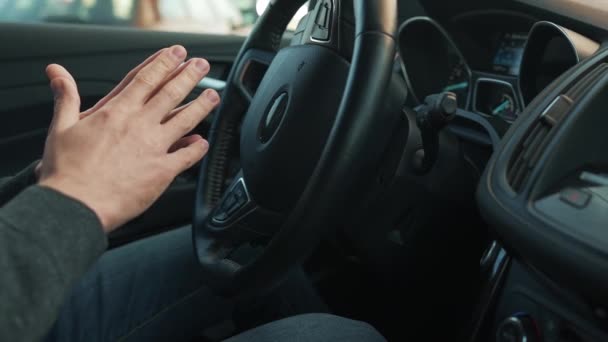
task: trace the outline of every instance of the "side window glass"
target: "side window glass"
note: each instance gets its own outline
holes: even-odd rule
[[[40,23],[67,23],[89,25],[103,25],[135,28],[149,30],[228,35],[247,35],[259,17],[269,4],[270,0],[0,0],[0,21],[9,22]],[[289,29],[294,30],[301,18],[307,13],[308,3],[302,7],[289,25]]]

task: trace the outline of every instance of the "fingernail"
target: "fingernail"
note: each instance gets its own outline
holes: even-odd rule
[[[203,139],[202,141],[201,139],[201,143],[203,146],[203,148],[206,152],[209,148],[209,144],[208,141]]]
[[[209,64],[206,60],[202,59],[198,59],[195,63],[196,68],[201,72],[206,72],[210,69],[210,65]]]
[[[176,46],[172,48],[171,47],[171,52],[173,55],[174,56],[179,59],[182,59],[186,57],[187,51],[181,46]]]
[[[206,96],[209,101],[215,104],[215,103],[219,102],[219,96],[216,91],[210,90],[206,92]]]

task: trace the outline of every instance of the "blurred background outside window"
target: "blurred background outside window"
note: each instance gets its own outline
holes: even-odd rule
[[[151,30],[186,32],[227,35],[231,34],[242,35],[247,35],[259,17],[267,7],[270,0],[0,0],[0,22],[68,23],[119,26]],[[292,31],[301,18],[307,13],[308,5],[304,5],[289,25]]]

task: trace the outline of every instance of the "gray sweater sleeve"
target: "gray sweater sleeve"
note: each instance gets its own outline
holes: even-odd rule
[[[24,170],[17,174],[16,176],[7,178],[0,178],[0,207],[4,206],[4,205],[27,187],[36,183],[35,169],[39,161],[36,161]]]
[[[94,212],[81,203],[50,189],[38,186],[32,186],[20,193],[0,209],[0,318],[0,341],[33,341],[44,337],[56,319],[64,297],[74,281],[81,277],[103,252],[107,246],[107,240],[97,217]]]

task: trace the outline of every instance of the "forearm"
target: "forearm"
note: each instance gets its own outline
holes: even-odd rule
[[[38,161],[34,162],[24,170],[19,173],[13,177],[4,178],[0,178],[0,207],[4,206],[4,205],[27,187],[36,183],[36,178],[35,171]]]
[[[64,296],[74,281],[78,279],[105,250],[107,242],[98,219],[92,211],[79,202],[46,188],[35,186],[27,189],[18,195],[0,210],[0,268],[2,272],[0,279],[0,317],[5,317],[0,322],[0,341],[35,340],[42,338],[53,323],[60,308]]]

